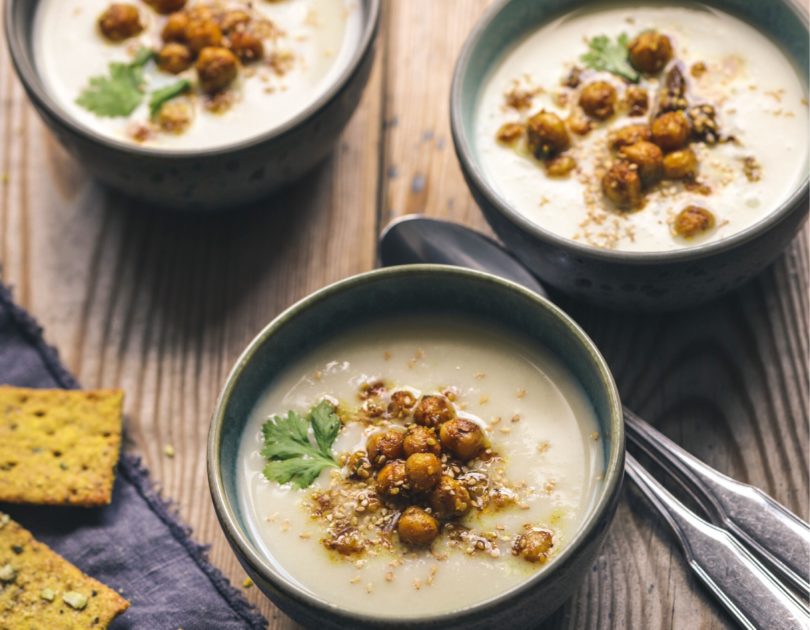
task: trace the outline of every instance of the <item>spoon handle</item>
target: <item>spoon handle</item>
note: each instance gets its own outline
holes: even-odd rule
[[[728,532],[701,519],[673,496],[628,453],[626,457],[626,469],[629,476],[668,524],[677,538],[692,570],[743,628],[775,630],[805,630],[810,622],[808,612],[755,557]]]
[[[731,478],[710,467],[683,449],[625,407],[624,412],[627,435],[632,442],[641,448],[657,463],[681,483],[706,512],[712,522],[728,529],[764,560],[775,573],[794,586],[805,600],[810,594],[810,584],[807,579],[810,568],[810,526],[759,489]]]

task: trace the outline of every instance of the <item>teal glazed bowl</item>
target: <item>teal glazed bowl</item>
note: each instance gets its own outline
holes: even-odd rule
[[[606,364],[591,340],[566,314],[545,299],[513,283],[488,274],[439,265],[414,265],[379,270],[355,276],[327,287],[298,302],[273,320],[246,348],[227,379],[213,415],[208,438],[208,477],[215,510],[230,545],[255,584],[285,613],[310,628],[428,628],[459,629],[503,627],[532,628],[561,605],[590,572],[615,511],[623,477],[624,457],[624,432],[621,405],[617,389]],[[580,381],[598,416],[604,451],[604,482],[593,507],[566,548],[544,569],[510,592],[450,614],[412,618],[407,620],[357,614],[316,597],[288,578],[262,553],[241,510],[237,492],[237,457],[247,419],[262,394],[291,359],[350,326],[387,315],[420,312],[457,314],[510,329],[536,340],[557,356]]]
[[[132,197],[158,206],[193,211],[221,210],[255,201],[304,176],[329,155],[358,105],[371,72],[379,26],[380,0],[362,0],[358,3],[363,16],[363,25],[357,47],[350,61],[333,83],[322,95],[284,124],[242,142],[222,147],[197,151],[179,151],[141,146],[108,138],[79,123],[63,109],[49,93],[37,69],[33,43],[34,22],[40,0],[8,0],[5,4],[5,34],[15,69],[31,101],[42,119],[66,150],[85,168],[101,182]]]
[[[757,223],[727,238],[707,244],[666,252],[626,252],[598,248],[561,237],[528,220],[509,205],[490,182],[477,153],[475,138],[475,114],[481,88],[502,57],[515,43],[546,23],[574,10],[598,4],[581,0],[501,0],[482,18],[468,38],[455,67],[450,100],[451,126],[455,149],[468,186],[489,224],[502,241],[528,268],[550,285],[580,300],[615,309],[654,311],[679,309],[710,300],[738,287],[767,266],[786,248],[806,220],[808,213],[808,177],[804,179],[783,204]],[[806,5],[802,8],[796,0],[707,0],[704,4],[741,17],[779,44],[802,75],[808,77],[808,18]]]

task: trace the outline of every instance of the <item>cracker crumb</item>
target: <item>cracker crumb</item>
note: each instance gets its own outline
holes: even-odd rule
[[[167,444],[164,448],[164,452],[165,456],[169,458],[173,458],[174,457],[176,453],[175,449],[172,444]]]
[[[247,589],[252,587],[254,584],[253,580],[249,577],[246,577],[243,581],[242,586]]]

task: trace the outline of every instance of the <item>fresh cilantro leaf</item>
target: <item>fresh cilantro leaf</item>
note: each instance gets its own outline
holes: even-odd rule
[[[128,63],[115,62],[109,63],[109,75],[91,77],[87,86],[76,100],[77,104],[101,117],[124,117],[129,115],[141,104],[143,97],[143,67],[154,55],[153,51],[145,48],[140,50],[132,61]]]
[[[332,405],[332,404],[325,400],[316,406],[310,411],[311,423],[315,440],[321,452],[326,456],[331,457],[331,447],[337,436],[341,426],[341,422]]]
[[[624,78],[632,82],[638,82],[639,74],[630,64],[628,58],[628,49],[629,39],[626,33],[621,33],[614,43],[606,35],[599,35],[590,39],[588,43],[589,50],[580,57],[581,61],[587,66],[595,70],[606,71]]]
[[[267,463],[263,471],[266,478],[281,484],[290,483],[301,489],[308,487],[315,481],[323,470],[336,465],[334,462],[321,459],[310,459],[296,458],[284,460],[273,460]]]
[[[324,469],[338,466],[331,449],[342,424],[329,401],[323,401],[310,410],[306,418],[291,409],[286,416],[273,416],[261,427],[265,445],[261,452],[262,456],[269,460],[264,469],[265,478],[282,484],[290,482],[300,488],[309,487]],[[317,447],[309,439],[310,425]]]
[[[166,102],[184,93],[190,89],[191,83],[186,79],[181,79],[174,83],[159,89],[152,92],[149,104],[150,112],[150,117],[154,118]]]
[[[313,448],[308,439],[308,422],[295,411],[289,411],[287,416],[275,416],[263,424],[262,429],[265,445],[262,451],[262,456],[268,459],[288,459],[309,454]]]

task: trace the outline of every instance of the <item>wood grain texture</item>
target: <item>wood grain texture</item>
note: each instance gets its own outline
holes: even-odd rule
[[[12,72],[5,47],[0,48],[0,261],[3,281],[14,286],[16,299],[38,317],[70,369],[89,387],[125,387],[129,448],[139,453],[198,540],[211,544],[211,560],[239,585],[244,576],[221,533],[211,507],[205,475],[205,438],[214,400],[230,366],[251,337],[282,308],[327,283],[374,266],[376,229],[394,216],[419,211],[487,229],[464,184],[451,144],[448,120],[448,96],[453,63],[467,33],[490,0],[394,0],[386,4],[384,33],[370,85],[334,156],[304,183],[238,214],[205,217],[159,214],[101,189],[58,146],[41,125]],[[611,364],[625,401],[685,447],[720,470],[761,487],[806,519],[810,509],[808,461],[810,402],[808,282],[810,278],[810,231],[806,228],[781,259],[758,278],[727,298],[692,311],[662,316],[625,315],[601,311],[560,300],[594,338]],[[730,622],[688,574],[679,550],[633,489],[627,488],[603,552],[574,598],[544,626],[550,628],[722,628]],[[245,593],[266,614],[272,629],[294,627],[254,588]],[[162,454],[167,443],[176,447],[174,459]]]

